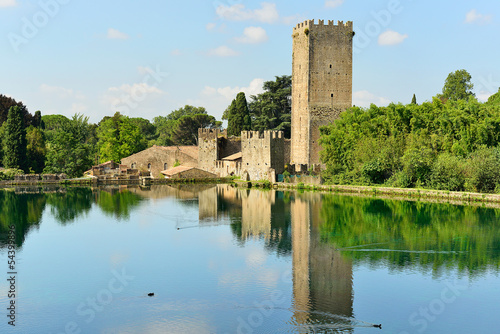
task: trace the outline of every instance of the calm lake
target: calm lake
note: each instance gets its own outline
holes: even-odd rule
[[[21,188],[0,190],[0,264],[2,279],[0,283],[0,333],[375,333],[500,333],[500,209],[325,194],[238,189],[228,185],[174,186],[135,187],[85,188]],[[13,301],[15,306],[13,327],[8,316]],[[10,235],[15,246],[15,254],[9,252]],[[10,269],[9,261],[16,261]]]

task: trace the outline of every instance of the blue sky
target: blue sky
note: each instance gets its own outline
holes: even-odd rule
[[[73,115],[77,112],[86,114],[93,123],[118,110],[128,116],[149,118],[164,115],[186,104],[206,107],[208,112],[220,119],[223,111],[240,90],[248,95],[260,93],[264,82],[278,75],[291,74],[292,44],[292,26],[307,19],[354,21],[353,104],[367,106],[371,103],[382,105],[392,102],[409,103],[414,92],[419,102],[429,100],[441,90],[448,73],[463,68],[471,73],[477,97],[483,101],[500,87],[500,2],[492,0],[465,1],[395,0],[369,0],[260,1],[230,0],[203,1],[111,0],[104,1],[48,0],[0,0],[0,92],[24,103],[32,113]]]

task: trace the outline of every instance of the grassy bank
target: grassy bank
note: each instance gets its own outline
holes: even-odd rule
[[[406,188],[379,187],[359,186],[329,185],[311,185],[300,183],[296,184],[280,183],[274,183],[272,187],[279,189],[289,189],[313,191],[319,191],[332,192],[342,194],[358,194],[381,197],[391,197],[405,199],[423,199],[436,200],[457,203],[500,203],[500,195],[496,194],[492,194],[465,192],[458,192],[426,189]]]

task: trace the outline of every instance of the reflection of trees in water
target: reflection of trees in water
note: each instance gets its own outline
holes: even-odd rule
[[[44,194],[50,207],[51,213],[57,221],[62,224],[67,224],[72,222],[81,216],[88,213],[91,209],[93,200],[92,197],[92,190],[89,188],[67,188],[65,192],[48,193]]]
[[[15,225],[15,239],[17,247],[21,247],[29,230],[34,227],[38,228],[46,203],[46,197],[42,194],[17,194],[13,191],[9,190],[0,190],[0,248],[4,248],[8,242],[9,225]]]
[[[90,211],[94,202],[106,214],[121,219],[129,218],[130,213],[141,201],[142,197],[127,190],[97,191],[87,188],[68,187],[70,188],[59,188],[54,191],[42,192],[41,188],[23,188],[23,192],[15,192],[9,189],[0,191],[0,247],[5,247],[8,237],[9,225],[13,223],[16,227],[16,245],[21,247],[26,235],[30,229],[40,223],[46,205],[50,206],[50,211],[57,222],[64,225],[72,222]]]
[[[118,220],[125,220],[129,218],[131,212],[134,208],[138,206],[143,199],[144,198],[124,188],[125,189],[109,189],[106,191],[95,191],[93,198],[95,202],[99,207],[105,215],[113,217]]]
[[[383,264],[395,269],[411,266],[416,266],[426,271],[433,270],[435,274],[450,267],[467,270],[472,274],[491,268],[499,269],[500,263],[500,209],[430,203],[326,195],[323,199],[321,215],[324,222],[320,229],[321,241],[333,243],[342,250],[344,255],[356,260],[367,262],[374,265]]]

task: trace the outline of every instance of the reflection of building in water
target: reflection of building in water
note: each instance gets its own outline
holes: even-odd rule
[[[258,191],[242,192],[242,238],[247,239],[253,237],[263,237],[267,240],[270,239],[271,233],[271,208],[275,202],[275,191]]]
[[[320,213],[321,209],[321,198],[319,194],[304,194],[292,201],[291,205],[293,265],[293,289],[294,307],[297,311],[294,315],[295,321],[300,324],[310,324],[322,319],[326,320],[327,316],[320,313],[322,312],[351,318],[353,314],[352,275],[352,263],[342,257],[340,252],[335,251],[335,245],[321,243],[319,229],[321,225]],[[337,320],[335,318],[328,318],[329,322]]]
[[[278,192],[273,190],[265,191],[260,191],[238,188],[228,185],[218,185],[217,190],[216,202],[215,204],[207,191],[206,196],[200,196],[200,208],[206,213],[213,212],[215,207],[217,207],[217,216],[212,217],[220,221],[223,216],[229,217],[232,229],[239,241],[243,241],[253,238],[264,238],[266,241],[266,248],[284,254],[290,253],[290,237],[286,237],[289,233],[290,220],[288,206],[285,204],[283,192]]]

